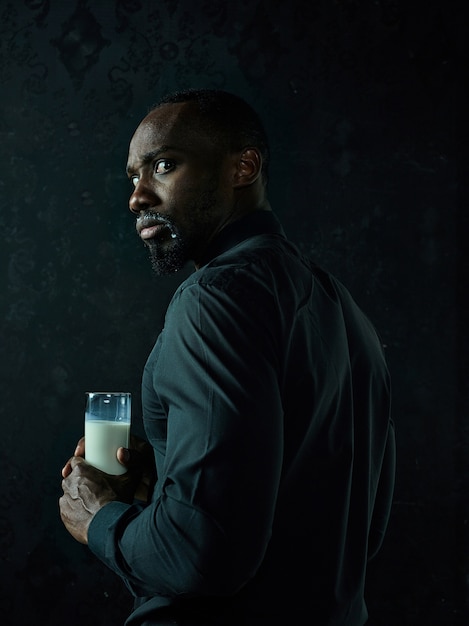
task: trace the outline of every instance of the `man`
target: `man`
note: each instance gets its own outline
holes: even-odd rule
[[[130,143],[127,171],[133,188],[129,207],[136,217],[136,229],[149,250],[154,269],[161,274],[179,270],[190,258],[196,271],[178,288],[168,308],[164,328],[147,362],[142,381],[143,420],[158,477],[151,480],[152,466],[142,460],[149,446],[141,442],[118,452],[118,459],[130,469],[122,478],[105,475],[84,462],[84,440],[63,469],[62,521],[73,536],[122,577],[135,599],[135,608],[126,625],[174,624],[198,626],[289,624],[360,626],[368,620],[363,590],[367,562],[379,548],[388,522],[394,479],[394,437],[389,415],[389,379],[380,344],[371,325],[339,282],[302,256],[288,240],[270,208],[266,193],[269,151],[265,133],[254,111],[242,100],[225,92],[202,90],[174,94],[157,105],[139,125]]]

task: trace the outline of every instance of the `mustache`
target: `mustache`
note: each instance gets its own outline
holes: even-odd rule
[[[140,234],[143,229],[155,226],[164,227],[164,230],[169,231],[171,239],[180,239],[181,234],[176,224],[172,218],[153,210],[149,210],[144,213],[140,214],[136,221],[136,231]],[[148,243],[153,242],[150,239]]]
[[[143,228],[158,224],[163,224],[171,226],[175,226],[173,220],[169,217],[155,211],[147,211],[139,216],[136,221],[138,226]]]

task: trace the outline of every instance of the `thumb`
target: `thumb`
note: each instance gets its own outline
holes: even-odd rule
[[[119,462],[123,465],[128,468],[134,468],[138,467],[141,468],[142,462],[142,456],[140,452],[136,450],[122,447],[117,449],[117,458]]]

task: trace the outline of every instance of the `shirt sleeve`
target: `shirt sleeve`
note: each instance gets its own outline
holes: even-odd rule
[[[370,528],[368,550],[368,556],[369,560],[375,557],[382,545],[391,513],[392,501],[395,483],[396,461],[396,447],[394,422],[390,420],[381,469],[378,483]]]
[[[254,278],[237,276],[237,280],[211,284],[193,283],[178,291],[169,308],[156,359],[149,359],[147,376],[161,412],[167,417],[166,450],[159,468],[159,476],[152,503],[145,508],[113,503],[107,505],[95,516],[90,527],[89,544],[95,554],[122,577],[135,595],[188,596],[233,594],[254,575],[262,559],[270,537],[282,460],[283,413],[278,384],[279,361],[277,318],[274,295]],[[159,426],[153,414],[143,414],[150,439]]]

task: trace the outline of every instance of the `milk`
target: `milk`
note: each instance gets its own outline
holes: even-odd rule
[[[116,421],[98,420],[94,420],[87,415],[85,421],[85,457],[86,461],[101,470],[109,474],[118,475],[125,473],[127,470],[117,459],[116,454],[118,447],[128,447],[129,441],[130,423]]]

